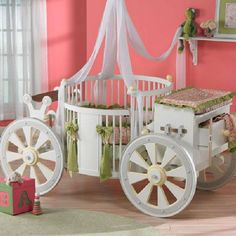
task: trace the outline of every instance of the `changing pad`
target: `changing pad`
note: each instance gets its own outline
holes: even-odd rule
[[[233,93],[224,91],[208,89],[189,88],[185,88],[185,89],[175,91],[170,94],[160,99],[159,99],[158,103],[178,107],[184,107],[194,109],[195,113],[199,114],[204,113],[222,106],[231,102],[233,95],[234,97]]]

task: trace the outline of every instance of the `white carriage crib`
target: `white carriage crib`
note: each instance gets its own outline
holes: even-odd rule
[[[79,169],[79,173],[94,176],[99,176],[100,161],[101,161],[103,145],[101,137],[96,131],[97,125],[108,126],[113,127],[113,135],[109,142],[111,147],[110,156],[112,164],[112,177],[115,178],[119,177],[119,166],[123,150],[130,140],[137,136],[142,129],[153,121],[154,109],[154,104],[157,98],[168,94],[172,89],[172,84],[170,78],[166,79],[156,77],[144,76],[136,76],[136,83],[139,91],[138,96],[142,100],[143,108],[143,114],[141,119],[139,115],[137,101],[137,94],[129,95],[123,79],[120,75],[116,75],[108,79],[102,79],[97,76],[90,76],[85,81],[78,84],[65,85],[64,119],[64,123],[73,121],[78,123],[79,129],[78,134],[77,151],[77,157]],[[64,137],[64,139],[67,146],[68,138]]]

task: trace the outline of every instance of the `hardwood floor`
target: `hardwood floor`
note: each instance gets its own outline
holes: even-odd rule
[[[193,200],[187,209],[175,217],[168,219],[163,219],[150,217],[140,212],[135,208],[131,204],[126,198],[120,186],[119,180],[111,180],[101,183],[98,178],[76,175],[71,179],[67,173],[64,173],[63,177],[57,187],[52,192],[41,198],[41,203],[43,208],[77,208],[95,211],[99,211],[116,214],[133,218],[141,222],[149,224],[159,229],[163,235],[227,235],[227,236],[236,235],[236,177],[229,184],[214,192],[197,191]]]

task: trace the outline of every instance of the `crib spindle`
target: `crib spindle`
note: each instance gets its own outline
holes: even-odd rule
[[[120,132],[118,133],[120,133],[119,142],[119,161],[121,161],[122,153],[122,127],[123,129],[122,124],[122,116],[119,116],[119,128]]]
[[[66,99],[69,104],[70,102],[70,86],[67,86],[67,87],[66,91],[67,89],[66,95],[67,93]]]
[[[114,173],[116,170],[116,166],[115,162],[116,158],[115,145],[115,116],[113,116],[112,119],[113,134],[112,145],[113,149],[112,150],[113,153],[112,154],[113,170]]]
[[[77,84],[75,87],[75,105],[79,104],[80,102],[80,89],[79,91]]]
[[[106,127],[108,127],[109,123],[109,119],[107,114],[105,119],[107,120],[105,120],[106,124]]]
[[[81,81],[77,86],[77,87],[80,91],[80,103],[82,99],[82,96],[81,98],[83,92],[82,89],[83,91],[82,83]]]
[[[124,95],[123,93],[124,97],[124,108],[127,109],[127,89],[124,82],[123,83],[123,91]]]
[[[154,112],[154,108],[156,97],[154,94],[152,97],[152,114]],[[157,89],[157,85],[154,81],[153,86],[153,90],[156,90]]]
[[[132,96],[130,96],[131,103],[130,114],[131,118],[130,116],[131,134],[131,138],[132,140],[135,136],[135,98]]]

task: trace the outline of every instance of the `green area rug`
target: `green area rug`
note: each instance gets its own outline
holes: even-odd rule
[[[89,211],[77,209],[44,209],[44,214],[39,216],[35,216],[30,213],[23,214],[16,216],[11,216],[6,214],[0,213],[0,235],[10,235],[8,236],[19,235],[67,235],[106,236],[159,236],[158,230],[129,218],[106,213]]]

